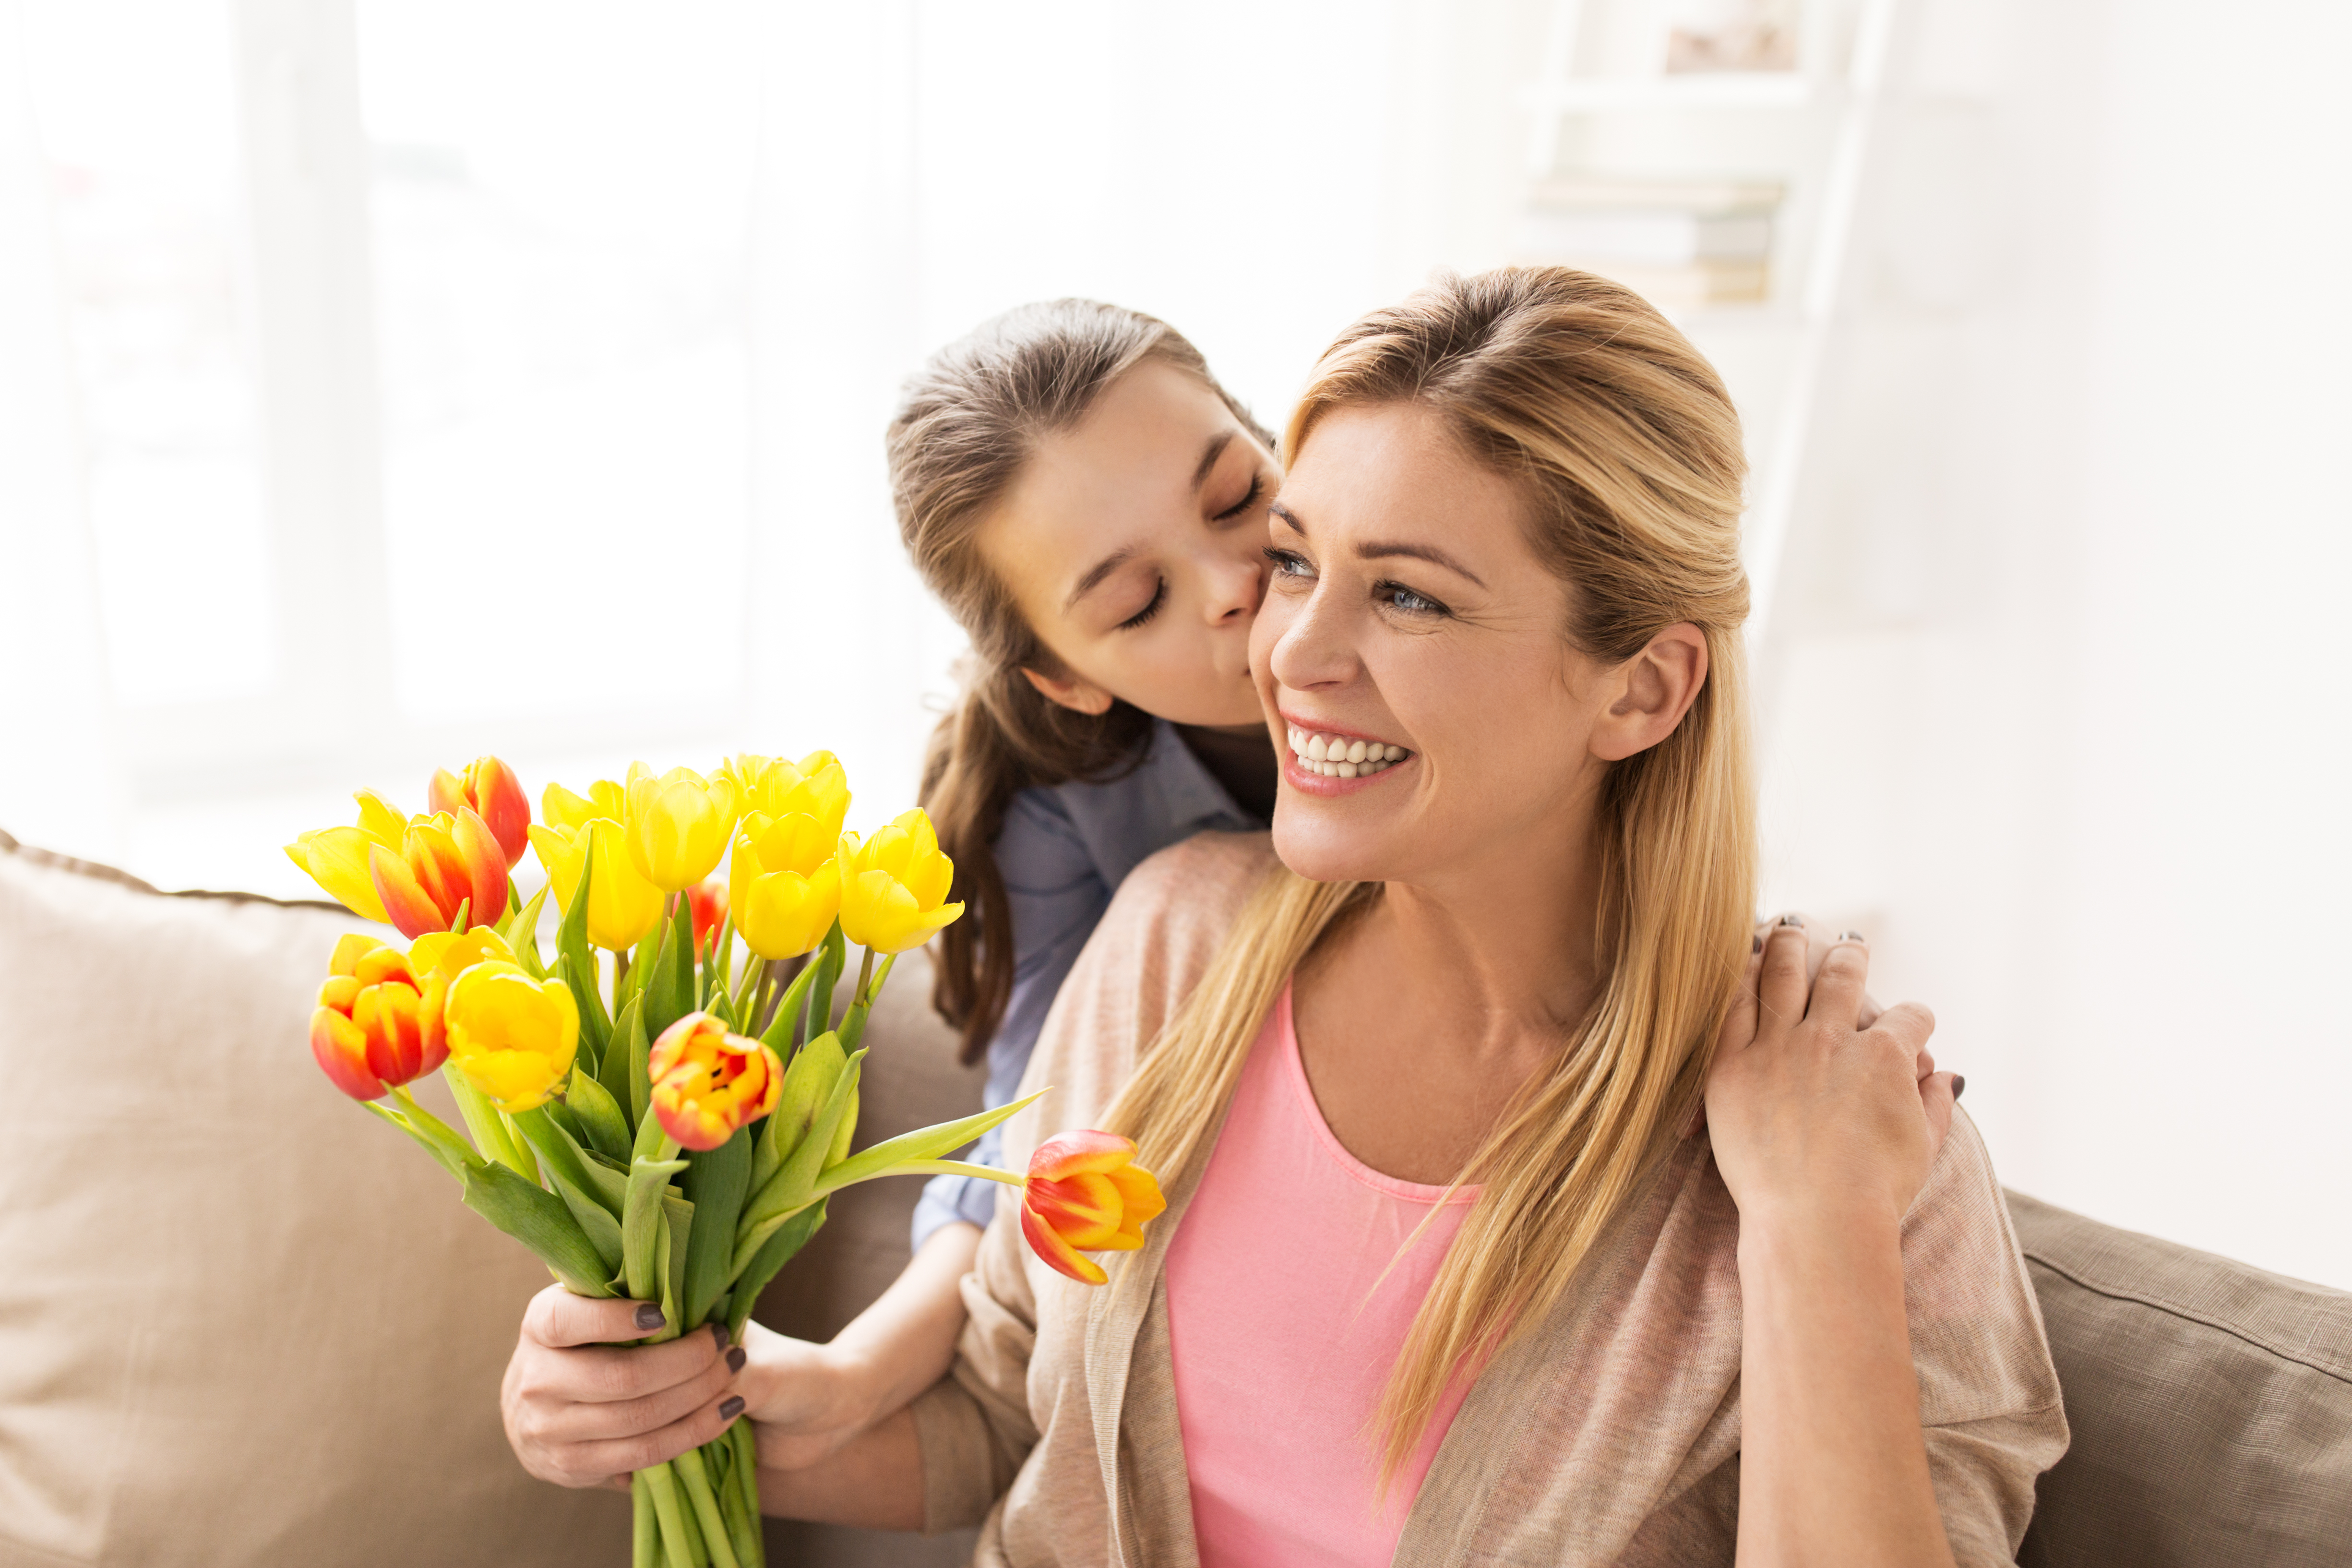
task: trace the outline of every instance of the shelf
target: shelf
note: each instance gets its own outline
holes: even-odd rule
[[[1714,73],[1648,78],[1578,78],[1530,91],[1528,106],[1538,112],[1575,113],[1617,110],[1679,110],[1699,109],[1796,109],[1809,106],[1820,97],[1815,80],[1798,72]]]

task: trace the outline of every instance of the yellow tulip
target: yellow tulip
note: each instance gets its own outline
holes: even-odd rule
[[[472,964],[448,984],[442,1013],[449,1057],[471,1082],[503,1110],[516,1114],[544,1103],[571,1071],[578,1040],[578,1009],[568,987],[557,980],[534,981],[517,964],[494,960]]]
[[[803,814],[820,823],[828,846],[839,837],[852,799],[844,768],[833,752],[817,750],[795,763],[782,759],[744,754],[730,759],[720,771],[736,784],[742,814],[761,813],[772,818]]]
[[[592,839],[594,846],[594,870],[587,909],[587,935],[594,945],[616,949],[633,947],[661,920],[664,907],[662,891],[639,875],[626,848],[622,823],[609,817],[594,817],[572,831],[533,824],[529,830],[532,846],[548,873],[554,898],[561,908],[570,910]]]
[[[371,847],[380,846],[401,856],[407,835],[408,818],[373,791],[359,791],[354,796],[360,806],[358,825],[302,832],[285,848],[290,858],[335,899],[361,917],[383,923],[389,918],[383,900],[375,888],[370,863]]]
[[[940,851],[928,814],[916,808],[901,814],[890,824],[862,842],[856,834],[843,837],[836,856],[841,882],[841,922],[847,940],[876,952],[893,954],[918,946],[961,915],[963,904],[945,902],[953,877],[952,861]]]
[[[755,812],[744,819],[735,837],[729,875],[729,902],[738,930],[752,951],[766,959],[784,959],[808,952],[823,942],[840,908],[842,885],[839,868],[832,853],[836,841],[820,833],[817,822],[803,814],[774,820]]]
[[[593,817],[608,817],[616,821],[623,819],[625,805],[625,787],[614,780],[601,780],[593,784],[585,797],[551,782],[542,793],[541,814],[547,825],[574,832]]]
[[[707,878],[724,856],[739,815],[735,783],[722,773],[709,779],[682,767],[656,777],[641,764],[633,764],[626,783],[624,817],[628,850],[640,875],[666,892],[681,892]]]
[[[410,967],[421,983],[436,976],[446,981],[452,980],[476,963],[486,962],[515,963],[515,955],[506,942],[489,926],[478,926],[462,934],[441,931],[423,933],[413,942],[407,956]]]

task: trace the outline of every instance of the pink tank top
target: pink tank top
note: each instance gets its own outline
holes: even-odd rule
[[[1165,1273],[1174,1385],[1202,1568],[1367,1568],[1389,1563],[1419,1486],[1469,1385],[1452,1388],[1412,1458],[1380,1501],[1375,1410],[1411,1322],[1476,1189],[1459,1188],[1402,1258],[1395,1254],[1446,1191],[1378,1173],[1349,1154],[1328,1130],[1303,1070],[1286,986],[1246,1061],[1227,1121],[1169,1252]]]

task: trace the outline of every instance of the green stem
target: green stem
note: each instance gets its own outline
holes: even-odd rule
[[[648,1485],[643,1471],[631,1476],[633,1542],[632,1568],[664,1568],[656,1506]]]
[[[716,1568],[743,1568],[734,1551],[700,1449],[688,1449],[671,1463],[683,1483],[684,1492],[693,1508],[703,1542]]]
[[[674,1474],[669,1464],[658,1464],[635,1473],[644,1479],[653,1500],[664,1547],[671,1568],[698,1568],[691,1552]]]
[[[419,1104],[406,1085],[394,1088],[394,1097],[400,1102],[413,1128],[441,1150],[446,1160],[454,1154],[460,1170],[474,1152],[459,1134]]]
[[[495,1107],[454,1064],[445,1064],[442,1071],[480,1156],[501,1163],[535,1184],[537,1180],[535,1162],[528,1163]]]
[[[875,953],[872,948],[865,948],[863,953],[860,971],[856,986],[853,993],[853,1006],[870,1006],[872,998],[867,994],[875,963]]]
[[[736,1539],[737,1551],[748,1568],[765,1568],[764,1543],[758,1487],[756,1438],[750,1420],[742,1420],[730,1427],[724,1439],[732,1447],[733,1462],[730,1473],[730,1491],[734,1506],[730,1517],[740,1521],[740,1532]]]
[[[893,1165],[883,1171],[875,1173],[874,1176],[890,1176],[908,1174],[950,1174],[985,1179],[1017,1187],[1025,1186],[1027,1177],[1007,1170],[952,1160],[909,1160]],[[824,1184],[820,1177],[819,1188]]]

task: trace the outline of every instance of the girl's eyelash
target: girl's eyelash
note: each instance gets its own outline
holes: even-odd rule
[[[1151,598],[1143,608],[1117,626],[1116,630],[1127,630],[1139,627],[1153,618],[1163,605],[1167,594],[1167,581],[1162,577],[1158,582]]]
[[[1254,476],[1249,489],[1244,497],[1233,507],[1215,515],[1215,521],[1222,522],[1237,519],[1262,498],[1265,489],[1265,475]]]

